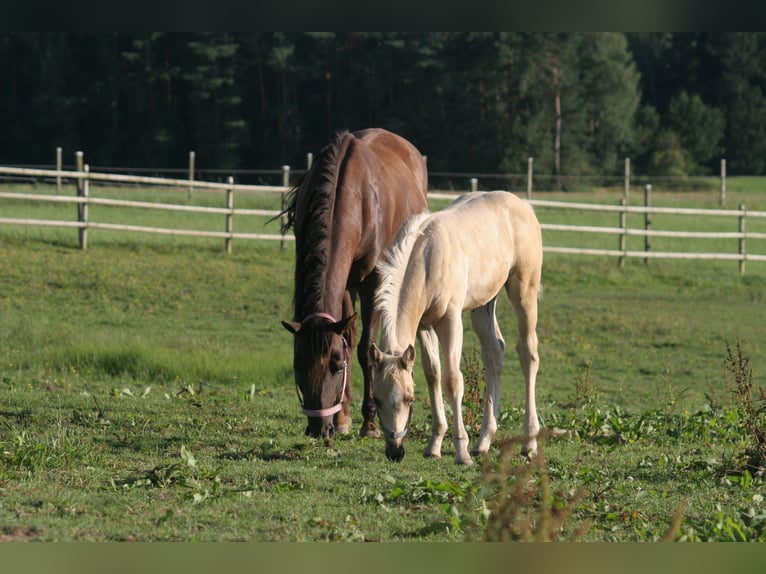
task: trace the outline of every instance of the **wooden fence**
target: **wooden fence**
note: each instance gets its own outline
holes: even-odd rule
[[[290,235],[233,232],[233,220],[235,216],[279,216],[280,210],[234,208],[234,197],[236,192],[277,193],[281,195],[283,204],[289,186],[237,185],[230,176],[227,183],[208,182],[196,180],[137,176],[90,172],[88,165],[83,165],[82,169],[74,171],[0,167],[0,174],[22,177],[56,179],[58,190],[62,179],[73,180],[76,184],[76,196],[60,195],[0,192],[0,199],[78,204],[77,221],[29,219],[0,217],[0,224],[63,227],[77,228],[80,248],[87,249],[88,229],[97,229],[184,236],[221,238],[225,240],[226,251],[230,254],[233,239],[277,240],[283,243],[294,238]],[[97,205],[225,215],[222,231],[208,231],[120,224],[93,221],[89,217],[89,205]],[[90,183],[95,181],[148,186],[173,187],[187,189],[190,196],[195,189],[202,189],[224,193],[226,197],[225,207],[209,207],[167,203],[146,202],[92,197],[90,193]]]
[[[61,179],[75,182],[76,195],[0,192],[0,199],[13,200],[72,203],[77,205],[77,220],[25,219],[0,216],[0,225],[17,225],[77,228],[80,248],[87,249],[89,229],[101,229],[132,232],[219,238],[223,239],[227,253],[231,252],[233,239],[264,240],[290,241],[295,238],[291,235],[233,232],[234,217],[251,216],[279,217],[280,210],[234,208],[235,193],[275,193],[281,195],[283,206],[289,183],[289,168],[283,168],[283,186],[237,185],[230,176],[226,183],[207,182],[191,179],[175,179],[90,172],[88,165],[78,165],[75,170],[0,167],[0,175],[55,180],[59,191]],[[624,198],[620,205],[602,205],[533,199],[528,199],[532,205],[545,209],[590,211],[616,214],[617,226],[564,225],[541,221],[543,230],[595,234],[610,234],[616,237],[614,249],[586,248],[545,244],[545,252],[617,257],[621,263],[627,258],[642,258],[647,262],[653,258],[738,260],[740,273],[744,273],[746,261],[766,261],[766,254],[746,252],[747,239],[765,240],[766,233],[748,231],[746,221],[750,218],[766,218],[766,212],[747,211],[743,204],[738,210],[655,207],[651,205],[651,185],[646,185],[644,206],[628,206]],[[93,221],[89,216],[90,205],[95,205],[214,214],[222,215],[224,222],[221,231],[208,231],[122,224]],[[208,207],[169,203],[157,203],[95,197],[91,195],[90,182],[185,188],[190,195],[195,188],[219,192],[225,195],[225,207]],[[732,232],[659,230],[652,229],[653,214],[692,215],[729,218],[733,220]],[[667,237],[697,239],[737,239],[738,250],[730,252],[677,252],[652,250],[651,243],[652,237]],[[626,237],[640,236],[645,238],[643,250],[627,249]],[[639,228],[627,226],[627,214],[644,214],[643,226]],[[429,192],[429,198],[452,200],[460,193]]]

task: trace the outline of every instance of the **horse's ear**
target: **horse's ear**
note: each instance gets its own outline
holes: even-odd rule
[[[300,331],[301,327],[301,323],[297,322],[290,322],[282,321],[282,325],[289,331],[294,335],[295,335]]]
[[[381,363],[383,359],[383,355],[375,343],[372,343],[369,348],[369,357],[374,367]]]
[[[403,369],[410,371],[415,360],[415,350],[413,346],[409,345],[400,358],[400,362]]]
[[[332,324],[330,327],[332,331],[339,335],[342,335],[350,323],[351,324],[356,318],[356,313],[353,313],[351,316],[344,318],[337,322]]]

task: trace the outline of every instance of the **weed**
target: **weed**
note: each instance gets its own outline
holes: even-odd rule
[[[724,364],[726,368],[735,380],[737,396],[744,421],[744,425],[750,440],[746,453],[748,459],[746,470],[751,470],[763,474],[766,464],[766,394],[762,386],[758,388],[762,404],[758,407],[754,404],[753,395],[753,376],[749,356],[744,352],[740,341],[736,343],[736,356],[727,341],[726,346],[727,354]]]
[[[586,406],[594,406],[598,401],[598,391],[596,383],[591,372],[593,361],[589,360],[584,363],[585,371],[578,370],[575,386],[575,399],[574,404],[575,408]]]
[[[481,425],[483,413],[483,393],[485,389],[486,372],[480,360],[478,351],[474,348],[470,355],[463,353],[464,390],[463,405],[463,419],[465,427],[479,433]]]
[[[589,528],[587,521],[574,528],[568,528],[566,524],[586,493],[582,488],[573,493],[553,492],[544,454],[546,436],[544,432],[538,439],[538,453],[529,459],[517,455],[522,438],[512,438],[501,441],[499,457],[493,461],[485,460],[482,470],[481,482],[489,492],[487,507],[489,511],[484,537],[488,541],[554,541],[563,538],[577,541]]]

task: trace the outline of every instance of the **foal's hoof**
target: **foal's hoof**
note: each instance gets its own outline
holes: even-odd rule
[[[456,456],[455,461],[458,465],[466,466],[470,466],[474,463],[470,456],[460,457],[461,456]]]
[[[360,436],[363,437],[378,438],[381,436],[379,430],[374,422],[369,422],[363,424],[360,430]]]
[[[531,449],[526,448],[522,448],[521,451],[521,456],[525,457],[526,459],[530,461],[536,458],[538,453],[537,454],[537,449],[536,447]]]

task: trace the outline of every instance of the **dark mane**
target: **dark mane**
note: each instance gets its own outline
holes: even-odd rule
[[[330,233],[339,168],[340,151],[348,131],[339,132],[334,141],[321,150],[311,169],[302,176],[288,194],[285,208],[283,212],[287,217],[283,226],[283,232],[292,229],[299,241],[296,241],[296,265],[294,299],[294,318],[297,320],[318,309],[323,303],[320,299],[323,294],[322,287],[327,270],[328,243],[331,239]]]

